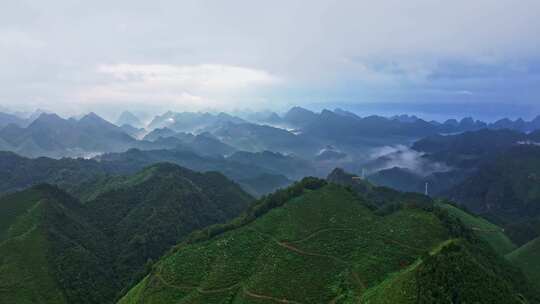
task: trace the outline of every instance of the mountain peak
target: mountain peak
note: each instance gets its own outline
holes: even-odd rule
[[[139,118],[134,114],[129,111],[126,111],[122,112],[118,119],[116,123],[119,127],[126,124],[138,128],[143,126],[143,124]]]
[[[61,124],[68,123],[68,121],[53,113],[49,114],[50,113],[43,113],[41,114],[40,114],[38,118],[37,118],[30,124],[29,128],[34,128],[51,127],[58,126]]]
[[[97,125],[109,127],[117,127],[115,126],[106,120],[95,113],[94,112],[90,112],[84,116],[79,120],[79,124],[87,125],[91,125],[93,126]]]
[[[100,116],[93,112],[91,112],[83,116],[80,120],[88,119],[95,120],[104,120],[104,119],[100,117]]]

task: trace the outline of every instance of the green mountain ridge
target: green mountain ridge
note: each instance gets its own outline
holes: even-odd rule
[[[71,194],[80,198],[79,194],[87,192],[89,187],[107,187],[110,179],[116,177],[134,174],[146,167],[157,163],[168,162],[197,171],[218,171],[230,178],[249,186],[253,194],[265,194],[273,191],[284,183],[276,183],[272,188],[257,182],[264,177],[275,180],[282,180],[282,177],[256,165],[244,164],[219,158],[204,157],[188,151],[172,150],[158,150],[144,151],[133,149],[126,152],[106,154],[94,159],[71,158],[55,159],[43,157],[34,159],[23,157],[11,152],[0,151],[0,194],[19,191],[40,183],[47,183],[56,185]],[[82,197],[85,201],[88,197]]]
[[[538,262],[540,259],[540,238],[536,238],[519,248],[512,252],[507,255],[507,257],[513,264],[518,266],[529,279],[529,281],[533,283],[537,290],[540,290],[540,265]]]
[[[486,301],[490,303],[522,303],[521,288],[526,289],[519,271],[515,271],[509,264],[456,219],[446,212],[422,202],[415,205],[410,202],[384,215],[378,215],[373,209],[373,203],[345,187],[313,179],[300,182],[289,188],[263,198],[246,213],[228,224],[209,228],[196,233],[185,242],[178,245],[155,264],[150,273],[121,300],[119,304],[142,303],[348,303],[448,303],[456,298],[463,303]]]
[[[170,164],[157,164],[129,177],[120,177],[109,180],[106,188],[97,187],[99,192],[89,195],[90,199],[84,204],[54,186],[40,185],[0,198],[0,297],[11,303],[110,303],[127,288],[142,277],[151,261],[158,258],[173,245],[179,242],[191,232],[235,217],[254,200],[237,185],[218,173],[199,173]]]
[[[492,161],[482,166],[471,176],[461,183],[444,193],[445,197],[457,202],[473,212],[480,214],[505,228],[508,235],[519,245],[539,236],[540,230],[539,222],[540,214],[540,147],[533,145],[517,145],[500,154]]]

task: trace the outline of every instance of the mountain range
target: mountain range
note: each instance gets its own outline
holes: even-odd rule
[[[93,113],[67,120],[51,113],[0,116],[0,159],[0,303],[24,303],[291,303],[540,303],[539,269],[540,209],[540,138],[537,121],[504,120],[488,124],[468,118],[443,122],[427,121],[411,115],[361,117],[343,109],[314,112],[296,106],[282,115],[270,111],[232,114],[220,113],[170,112],[157,116],[146,126],[140,118],[126,110],[113,124]]]

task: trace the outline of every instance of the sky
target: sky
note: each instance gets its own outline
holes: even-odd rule
[[[46,109],[67,115],[89,111],[117,113],[123,109],[156,112],[171,110],[217,110],[260,109],[283,110],[293,105],[315,108],[340,106],[355,109],[399,109],[404,112],[429,112],[435,115],[473,111],[475,116],[534,116],[540,112],[540,0],[457,0],[451,1],[421,0],[261,1],[156,0],[152,1],[8,0],[1,4],[0,15],[0,107],[18,110]]]

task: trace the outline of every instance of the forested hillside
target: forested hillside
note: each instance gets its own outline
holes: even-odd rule
[[[192,231],[233,218],[242,212],[252,201],[251,196],[242,191],[239,186],[217,173],[198,173],[170,164],[158,164],[129,177],[112,178],[97,187],[87,189],[87,201],[83,203],[58,188],[44,184],[2,197],[0,203],[0,297],[10,303],[111,303],[129,287],[143,276],[148,266]]]

